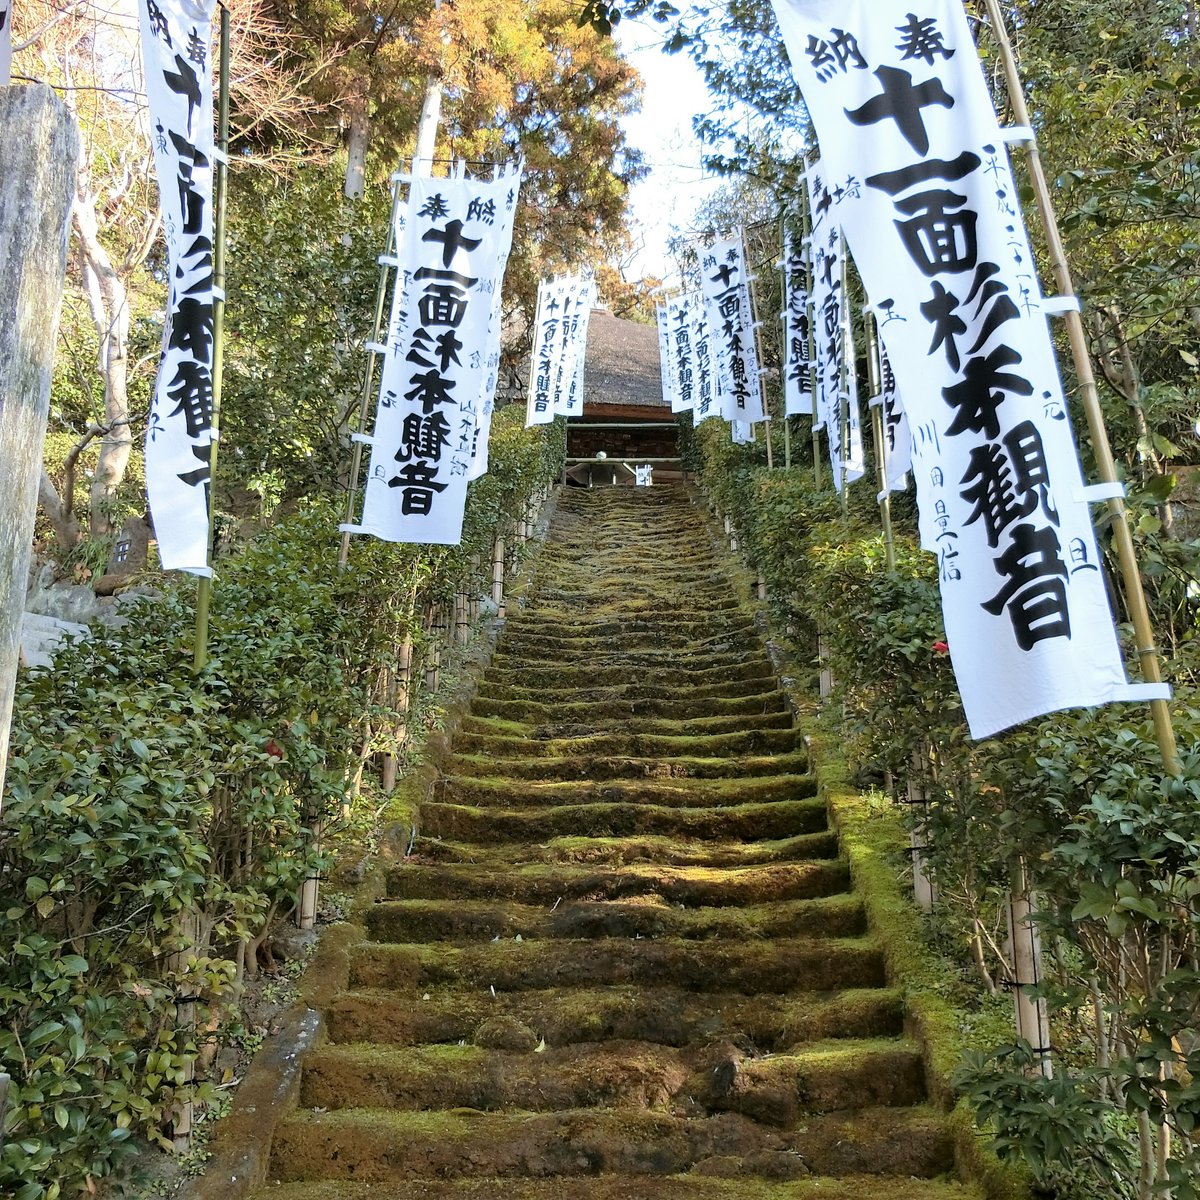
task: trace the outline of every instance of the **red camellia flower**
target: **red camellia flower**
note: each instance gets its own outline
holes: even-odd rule
[[[943,655],[948,653],[949,649],[948,643],[944,641],[937,641],[932,644],[932,650],[937,653]]]
[[[264,748],[264,752],[272,757],[280,759],[284,758],[284,751],[274,739],[269,739]]]

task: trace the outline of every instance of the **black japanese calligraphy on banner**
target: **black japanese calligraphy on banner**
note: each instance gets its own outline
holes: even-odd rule
[[[496,262],[494,269],[495,286],[492,295],[486,346],[481,356],[485,374],[481,391],[477,399],[474,429],[469,431],[466,419],[460,420],[458,453],[462,453],[467,436],[471,437],[471,460],[467,475],[468,481],[481,477],[488,470],[490,429],[499,374],[503,317],[503,290],[501,286],[511,250],[515,207],[524,163],[519,163],[512,166],[496,169],[495,180],[507,183],[509,189],[504,193],[503,208],[505,218],[497,235]]]
[[[560,329],[562,344],[554,392],[554,413],[568,418],[581,415],[585,392],[585,373],[587,338],[590,315],[598,296],[595,280],[590,277],[576,276],[567,281],[562,318]]]
[[[812,388],[812,314],[810,304],[810,280],[809,241],[794,232],[794,220],[785,221],[783,267],[784,380],[786,415],[814,415]]]
[[[871,405],[878,403],[881,409],[885,444],[886,482],[889,491],[902,491],[907,489],[907,476],[912,467],[912,436],[889,355],[881,341],[878,347],[880,372],[880,396],[872,398]]]
[[[696,424],[709,417],[721,417],[722,413],[716,386],[706,306],[700,293],[693,293],[693,339],[696,374],[696,384],[694,395],[693,419]]]
[[[1008,159],[960,0],[773,0],[793,69],[818,134],[828,177],[862,183],[833,202],[875,308],[910,425],[923,545],[939,557],[944,618],[954,667],[973,737],[984,737],[1044,712],[1135,697],[1124,676],[1062,390]]]
[[[544,280],[539,283],[530,360],[526,426],[551,423],[554,419],[553,390],[556,372],[556,348],[559,336],[559,318],[557,314],[561,309],[563,292],[560,281]]]
[[[806,173],[812,217],[809,251],[812,265],[812,306],[815,429],[825,429],[829,452],[831,471],[836,490],[865,476],[865,466],[849,305],[845,292],[846,246],[835,205],[855,186],[853,179],[847,186],[830,180],[822,160],[811,165]]]
[[[700,298],[694,293],[684,293],[670,298],[667,303],[668,339],[673,387],[671,407],[673,412],[693,411],[696,403],[697,377],[694,341],[694,312]]]
[[[12,43],[12,5],[11,0],[0,0],[0,87],[8,86],[11,81]]]
[[[598,298],[594,279],[578,274],[558,277],[540,283],[531,354],[526,426],[551,423],[556,415],[570,417],[581,415],[585,391],[585,369],[587,336],[590,314]]]
[[[668,311],[665,302],[656,302],[656,322],[660,359],[660,379],[663,401],[675,411],[675,392],[672,377],[672,357],[670,353]]]
[[[740,231],[729,237],[716,239],[712,245],[699,251],[701,287],[706,313],[716,389],[725,419],[752,423],[764,420],[763,396],[750,298],[748,272],[743,240]]]
[[[404,230],[398,249],[397,283],[382,376],[361,525],[355,529],[389,541],[453,545],[460,541],[468,478],[486,378],[494,293],[500,286],[501,245],[510,236],[517,191],[512,179],[472,180],[459,171],[452,177],[411,179]]]
[[[168,293],[162,353],[147,426],[145,464],[148,497],[163,569],[208,575],[208,499],[212,443],[213,279],[212,167],[215,148],[210,50],[215,0],[139,0],[141,43],[152,140],[168,254]]]

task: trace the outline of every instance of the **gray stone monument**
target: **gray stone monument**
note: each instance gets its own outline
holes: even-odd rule
[[[74,122],[48,86],[0,88],[0,794],[2,798],[20,636],[67,250],[68,222],[80,144]]]

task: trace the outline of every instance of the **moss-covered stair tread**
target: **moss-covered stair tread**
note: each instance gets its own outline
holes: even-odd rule
[[[982,1200],[979,1189],[956,1180],[954,1127],[928,1097],[921,1047],[905,1036],[903,997],[887,983],[883,950],[869,928],[764,646],[712,539],[708,518],[681,489],[566,490],[561,497],[525,608],[514,611],[420,814],[420,837],[385,874],[385,893],[365,916],[366,939],[348,948],[347,984],[326,1009],[326,1039],[304,1063],[297,1108],[275,1128],[268,1182],[254,1200],[734,1200]]]

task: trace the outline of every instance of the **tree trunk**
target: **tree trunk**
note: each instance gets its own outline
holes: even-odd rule
[[[361,198],[365,191],[366,158],[370,137],[369,86],[366,79],[355,80],[347,105],[349,120],[347,148],[348,156],[344,188],[344,195],[351,200]]]
[[[41,455],[49,405],[52,367],[65,270],[72,178],[79,151],[78,135],[71,117],[47,86],[0,89],[0,246],[5,247],[0,257],[0,561],[7,568],[0,575],[0,783],[2,787],[41,466]]]
[[[107,431],[100,440],[100,452],[90,490],[89,529],[93,536],[106,536],[116,531],[120,521],[114,521],[112,502],[124,479],[132,448],[128,399],[128,360],[129,310],[125,283],[98,238],[98,220],[87,168],[84,164],[79,172],[72,218],[82,256],[82,281],[98,340],[98,366],[104,382],[104,425]]]
[[[58,491],[44,467],[41,472],[38,489],[38,504],[53,527],[57,538],[62,547],[68,548],[77,544],[81,536],[81,530],[77,519]]]

